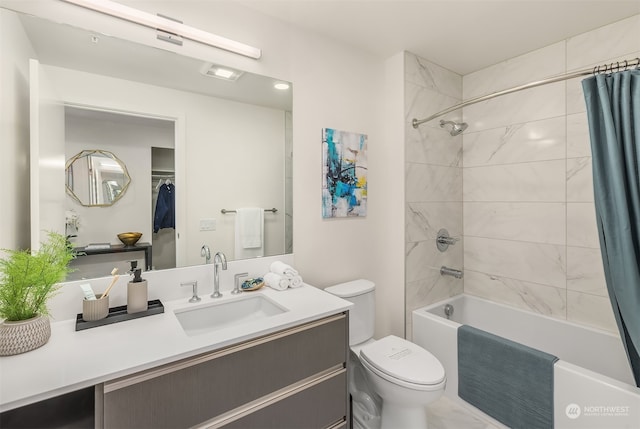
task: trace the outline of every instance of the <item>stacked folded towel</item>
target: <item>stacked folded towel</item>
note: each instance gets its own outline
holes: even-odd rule
[[[274,289],[282,291],[288,288],[294,288],[302,286],[303,282],[302,278],[297,271],[291,266],[280,261],[274,261],[270,267],[270,272],[263,276],[266,285]]]
[[[289,287],[291,283],[288,279],[283,277],[278,274],[272,272],[268,272],[263,277],[264,281],[267,286],[277,290],[285,290]]]

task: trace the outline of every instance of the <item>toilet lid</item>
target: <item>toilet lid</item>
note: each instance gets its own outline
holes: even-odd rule
[[[445,378],[445,371],[438,359],[426,350],[419,346],[404,339],[391,335],[362,348],[359,356],[375,368],[391,377],[410,383],[422,385],[431,385],[441,383]]]

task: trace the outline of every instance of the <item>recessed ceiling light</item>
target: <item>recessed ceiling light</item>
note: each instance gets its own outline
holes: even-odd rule
[[[220,77],[225,79],[229,79],[233,77],[235,73],[232,71],[227,69],[219,68],[215,68],[213,72],[215,76]]]
[[[290,88],[290,85],[287,83],[281,82],[279,82],[274,84],[274,88],[280,90],[286,90]]]
[[[203,75],[217,78],[230,81],[235,81],[244,73],[239,71],[224,67],[222,67],[209,63],[205,63],[203,67],[199,70]]]

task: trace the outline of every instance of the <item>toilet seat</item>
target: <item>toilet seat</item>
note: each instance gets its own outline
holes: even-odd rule
[[[429,352],[421,347],[404,339],[391,335],[362,347],[359,354],[363,365],[376,374],[392,383],[415,390],[438,390],[445,381],[445,371],[438,359]]]

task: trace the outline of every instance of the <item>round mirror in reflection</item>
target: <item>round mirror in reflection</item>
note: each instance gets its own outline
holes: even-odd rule
[[[126,165],[111,152],[102,150],[84,150],[70,159],[66,164],[66,192],[83,206],[111,206],[124,195],[131,181]]]

